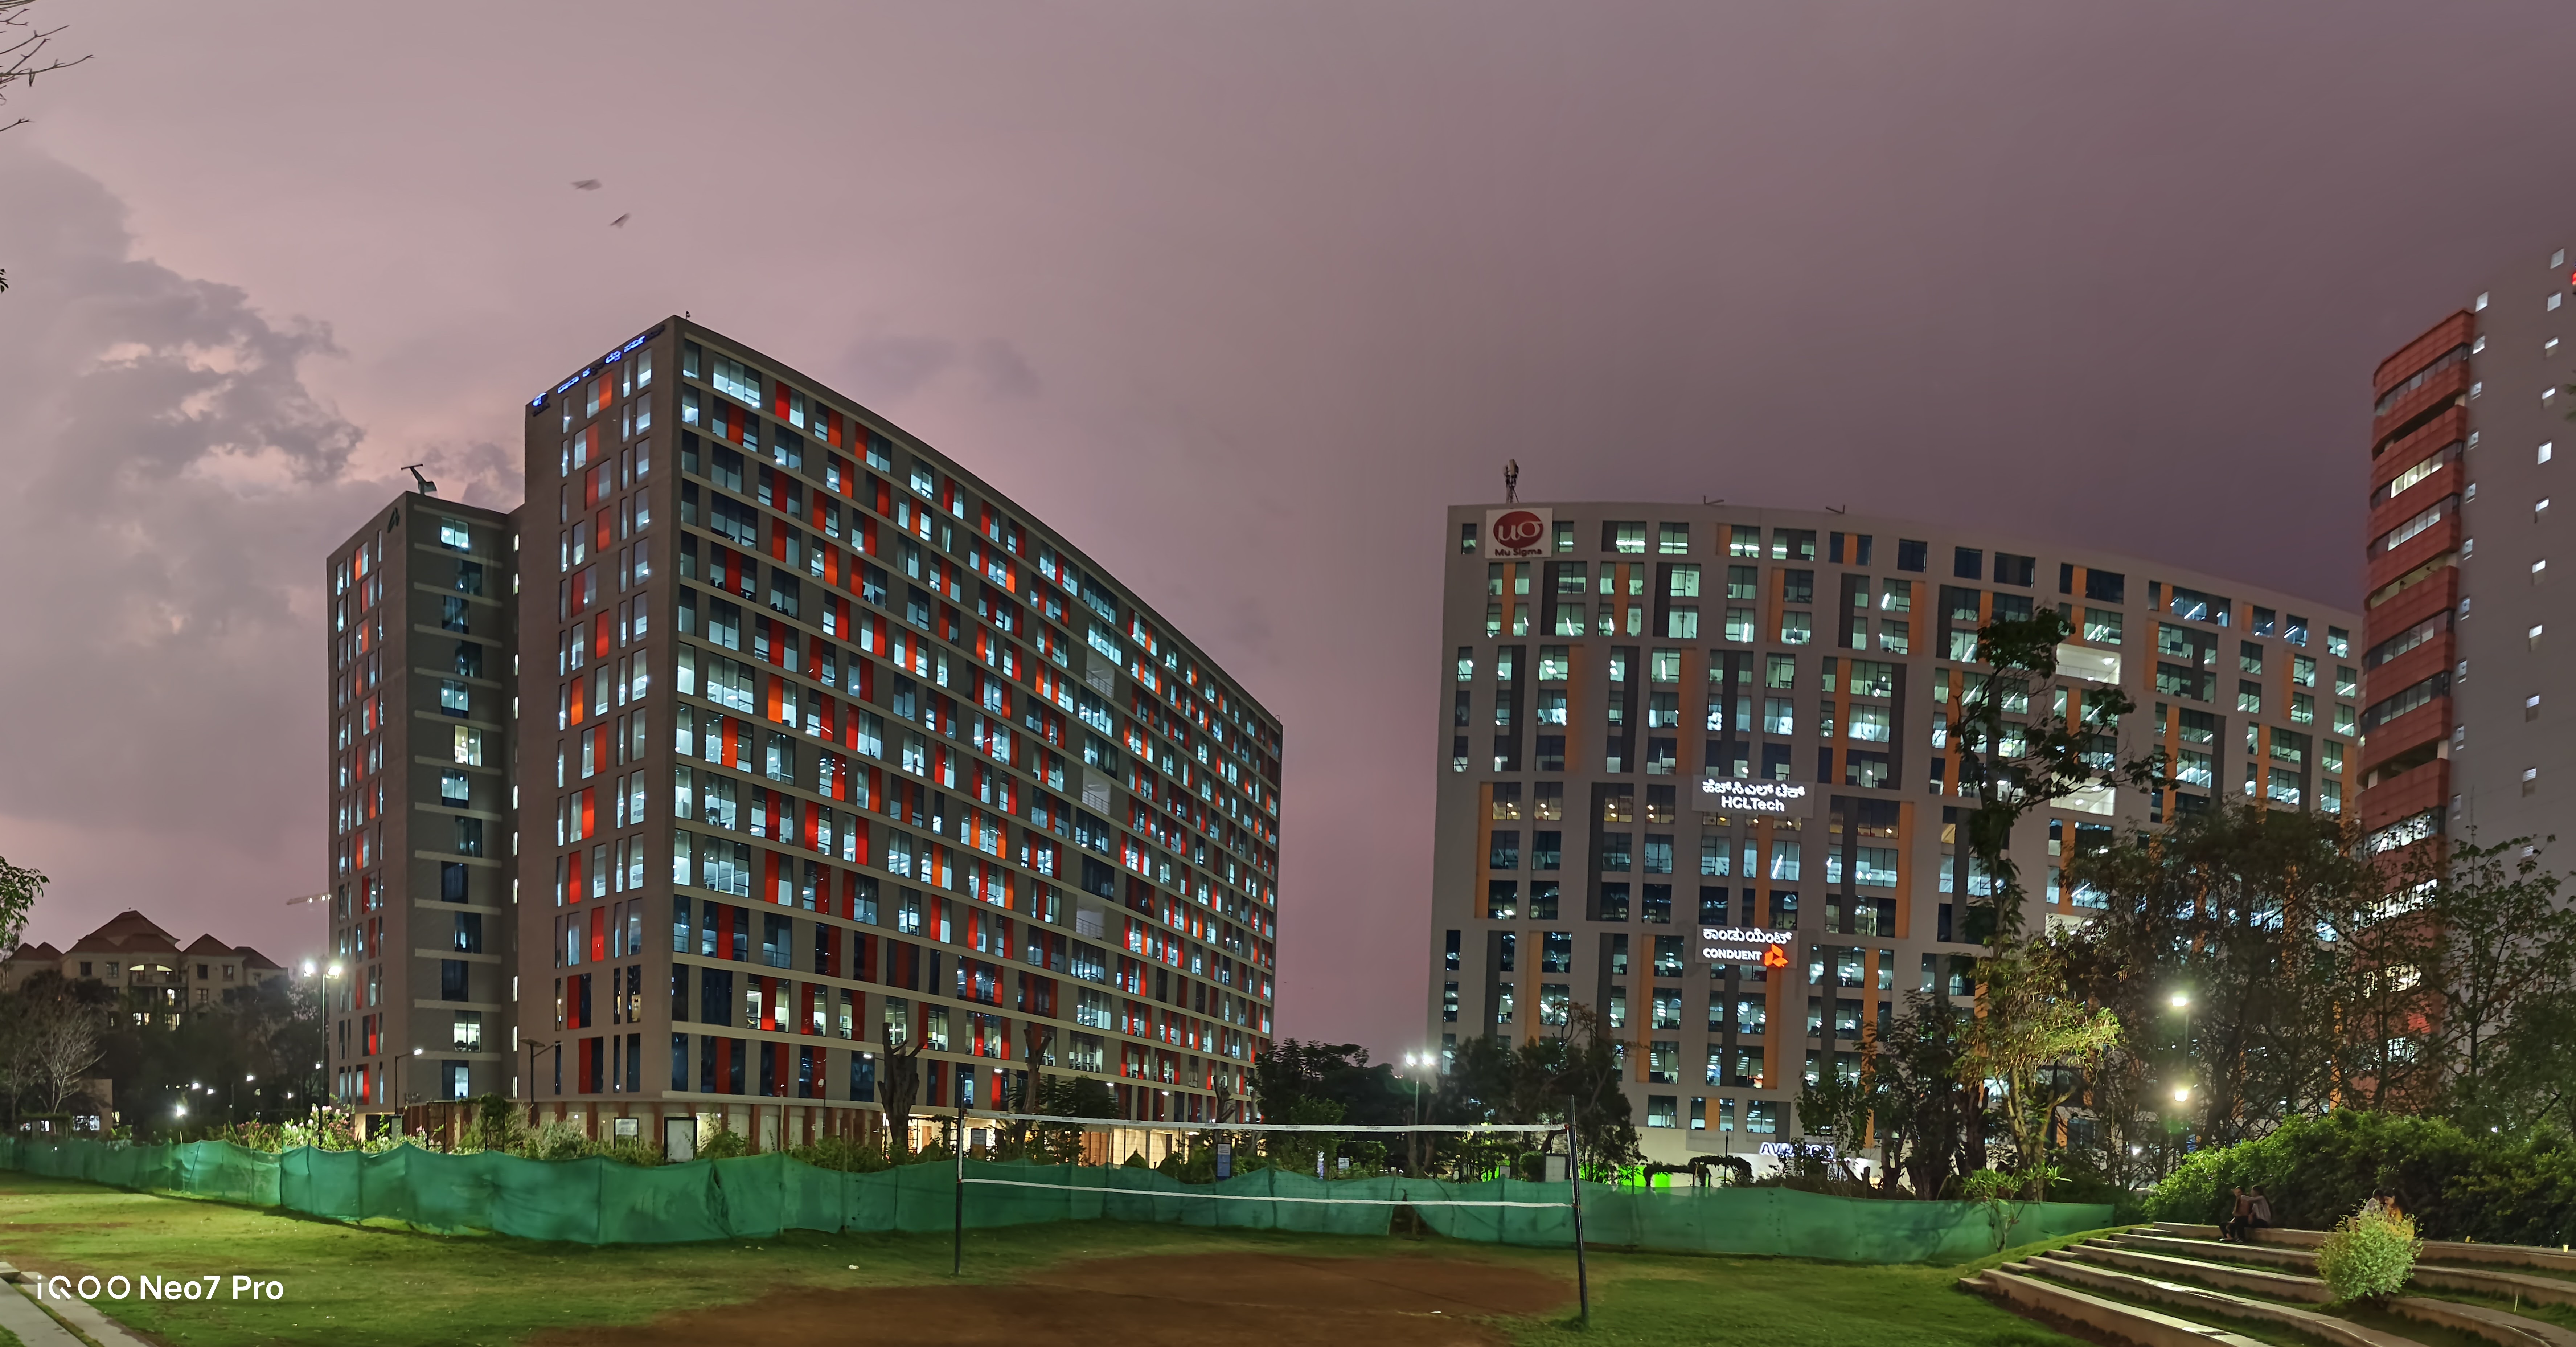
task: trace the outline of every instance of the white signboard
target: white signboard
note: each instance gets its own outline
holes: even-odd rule
[[[1703,926],[1700,930],[1702,960],[1713,963],[1762,963],[1768,966],[1786,966],[1785,948],[1794,938],[1793,933],[1755,928],[1732,928]],[[1774,949],[1783,952],[1775,965],[1769,956]]]
[[[1786,814],[1791,804],[1804,799],[1809,792],[1806,785],[1776,781],[1742,780],[1727,778],[1704,778],[1699,786],[1702,808],[1724,812],[1742,812],[1762,814]]]
[[[1485,559],[1523,559],[1540,557],[1546,553],[1553,531],[1552,507],[1510,508],[1487,511],[1485,523]]]

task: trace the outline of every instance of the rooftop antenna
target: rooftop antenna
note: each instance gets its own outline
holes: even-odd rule
[[[1504,467],[1504,480],[1506,488],[1506,504],[1516,503],[1516,485],[1519,470],[1516,459],[1509,459]]]
[[[1829,513],[1840,515],[1847,513],[1847,507],[1828,506],[1824,508]]]
[[[1725,503],[1725,498],[1721,497],[1711,497],[1703,495],[1702,502],[1704,506],[1709,506],[1717,504]]]
[[[412,474],[419,490],[422,494],[434,496],[437,494],[437,487],[435,482],[423,476],[420,470],[426,463],[404,465],[404,469]]]

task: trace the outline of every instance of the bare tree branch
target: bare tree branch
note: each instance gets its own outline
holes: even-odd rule
[[[39,75],[78,66],[91,58],[87,55],[66,59],[48,54],[54,39],[64,27],[43,28],[36,25],[32,9],[35,0],[0,0],[0,104],[5,104],[10,86],[23,83],[31,89]],[[29,119],[21,117],[0,124],[0,132],[26,124]]]

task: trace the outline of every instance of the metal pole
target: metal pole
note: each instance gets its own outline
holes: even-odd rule
[[[966,1136],[965,1102],[961,1094],[957,1105],[953,1151],[955,1159],[956,1180],[954,1214],[952,1276],[962,1276],[962,1250],[965,1180],[963,1171]]]
[[[1589,1321],[1588,1271],[1586,1261],[1580,1197],[1580,1166],[1578,1136],[1574,1098],[1570,1095],[1566,1130],[1569,1159],[1568,1165],[1572,1219],[1578,1272],[1578,1289],[1581,1321],[1587,1328]]]

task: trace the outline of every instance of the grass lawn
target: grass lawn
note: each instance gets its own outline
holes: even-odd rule
[[[189,1277],[241,1273],[284,1282],[283,1301],[100,1302],[110,1317],[184,1347],[293,1343],[354,1347],[513,1343],[545,1328],[639,1323],[665,1311],[751,1300],[778,1286],[852,1288],[946,1282],[951,1248],[943,1236],[789,1234],[754,1244],[590,1247],[411,1234],[0,1172],[0,1256],[29,1271]],[[1760,1344],[1764,1347],[2062,1347],[2073,1342],[1953,1289],[1968,1268],[1868,1267],[1786,1260],[1594,1253],[1590,1262],[1595,1317],[1588,1333],[1563,1322],[1518,1319],[1501,1325],[1519,1343]],[[1198,1230],[1098,1222],[968,1232],[969,1279],[998,1280],[1058,1260],[1134,1255],[1268,1251],[1313,1257],[1385,1255],[1388,1239]],[[1406,1251],[1571,1273],[1569,1254],[1458,1243],[1401,1241]]]

